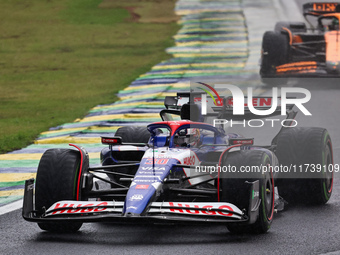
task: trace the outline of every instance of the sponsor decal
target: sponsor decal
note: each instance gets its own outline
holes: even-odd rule
[[[33,190],[34,188],[34,184],[31,184],[27,186],[27,191]]]
[[[149,187],[149,185],[139,184],[137,186],[136,184],[136,189],[148,189]]]
[[[97,212],[101,212],[106,210],[107,209],[106,207],[100,208],[97,207],[102,206],[106,206],[109,204],[106,202],[102,202],[100,203],[95,203],[97,204],[92,203],[86,204],[87,203],[82,204],[78,203],[79,204],[73,203],[57,203],[50,209],[54,210],[58,209],[58,211],[56,211],[52,212],[52,215],[57,214],[61,214],[65,213],[69,214],[76,213],[82,213]],[[69,208],[71,207],[74,209],[62,209],[65,208]],[[85,208],[88,207],[90,208]]]
[[[167,158],[154,158],[154,164],[161,165],[166,165],[168,163],[169,159]],[[147,158],[145,164],[153,164],[153,159],[151,158]]]
[[[259,192],[258,191],[254,191],[253,189],[252,194],[252,199],[256,198],[254,197],[259,197]]]
[[[180,126],[181,124],[181,122],[179,121],[173,121],[169,123],[171,127],[172,126]]]
[[[181,213],[199,215],[199,214],[204,215],[209,215],[224,216],[228,217],[233,216],[234,209],[231,206],[227,205],[219,205],[218,207],[211,205],[207,204],[207,205],[187,204],[183,204],[179,203],[169,202],[169,206],[172,207],[179,207],[178,209],[174,208],[171,208],[170,211],[171,212]],[[228,213],[220,211],[213,211],[210,209],[223,209],[231,211],[232,212]],[[187,207],[189,209],[182,209],[183,207]],[[196,210],[198,209],[206,209],[204,210]]]
[[[162,171],[157,171],[149,170],[147,171],[138,171],[138,175],[137,177],[139,176],[143,176],[147,174],[150,175],[148,174],[161,175],[165,173]]]
[[[145,184],[145,182],[149,183],[152,182],[152,183],[156,182],[160,182],[160,180],[153,180],[149,179],[145,180],[139,179],[135,179],[134,182],[139,183],[140,182],[144,182]],[[135,188],[138,189],[143,189],[141,188]],[[137,176],[140,177],[144,177],[142,176]],[[149,178],[151,177],[146,177]]]
[[[113,145],[117,144],[121,144],[121,139],[117,138],[108,138],[102,137],[102,143],[105,144],[112,144],[110,145],[114,144]]]
[[[128,199],[131,201],[139,201],[143,199],[143,195],[139,194],[135,194]]]
[[[313,11],[320,12],[335,12],[337,8],[337,3],[313,3]]]
[[[165,167],[160,167],[154,166],[156,167],[141,167],[139,168],[143,170],[154,171],[152,170],[159,171],[165,171],[166,170]]]
[[[195,165],[195,156],[191,156],[189,157],[185,157],[183,160],[183,164],[186,165]]]

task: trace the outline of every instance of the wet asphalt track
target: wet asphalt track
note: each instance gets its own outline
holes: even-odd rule
[[[320,207],[294,207],[288,206],[285,211],[276,214],[270,231],[266,234],[257,236],[249,235],[238,236],[231,235],[224,226],[183,226],[161,225],[144,225],[140,226],[126,225],[85,224],[78,234],[53,234],[41,231],[36,224],[22,221],[20,209],[0,216],[0,254],[152,254],[321,254],[328,253],[332,254],[340,250],[340,174],[336,172],[332,197],[327,205]],[[299,80],[293,80],[289,82],[289,86],[303,87],[309,89],[312,94],[312,100],[305,106],[314,116],[309,118],[298,114],[297,120],[301,126],[319,126],[327,128],[333,141],[334,159],[336,164],[340,164],[340,118],[339,114],[340,104],[340,84],[327,84],[318,80],[303,82]],[[271,128],[267,128],[258,133],[257,139],[261,141],[275,131]]]

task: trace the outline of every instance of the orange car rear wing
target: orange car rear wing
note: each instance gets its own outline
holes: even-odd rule
[[[339,13],[340,11],[340,3],[336,2],[311,2],[303,5],[303,15],[305,16],[310,15],[314,16],[318,16],[330,13]]]

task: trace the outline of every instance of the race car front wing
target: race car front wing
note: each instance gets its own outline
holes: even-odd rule
[[[250,183],[251,187],[250,202],[249,211],[248,215],[233,204],[224,202],[151,202],[143,214],[139,215],[129,214],[123,214],[124,202],[120,201],[75,201],[71,200],[59,201],[55,203],[44,211],[41,216],[34,208],[33,202],[34,196],[34,179],[26,180],[22,215],[25,220],[33,222],[79,221],[82,222],[107,222],[146,223],[150,222],[185,223],[219,223],[243,222],[248,225],[255,222],[258,216],[259,206],[261,201],[259,197],[254,197],[253,194],[258,194],[259,189],[259,185],[258,181]]]

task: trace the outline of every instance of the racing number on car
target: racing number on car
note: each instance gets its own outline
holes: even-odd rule
[[[165,158],[155,158],[154,160],[154,164],[162,165],[166,165],[168,163],[169,159]],[[147,158],[145,164],[153,164],[153,159],[151,158]]]

